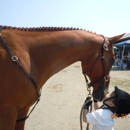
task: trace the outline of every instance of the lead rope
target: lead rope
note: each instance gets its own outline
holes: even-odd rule
[[[84,103],[81,109],[80,114],[80,130],[83,130],[82,121],[82,112],[84,108],[84,106],[90,101],[88,100],[85,102]],[[85,74],[84,74],[86,82],[86,86],[87,90],[89,93],[88,92],[88,97],[90,97],[90,100],[92,96],[90,87],[88,81],[88,80]],[[92,103],[89,110],[88,108],[89,113],[90,112],[92,111]],[[87,123],[87,125],[86,130],[89,130],[89,123]]]

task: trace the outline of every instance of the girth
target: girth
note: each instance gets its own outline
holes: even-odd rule
[[[37,93],[37,100],[35,104],[27,116],[21,119],[16,120],[16,122],[19,122],[27,119],[34,109],[40,100],[41,93],[38,89],[38,87],[35,81],[34,80],[23,67],[19,61],[17,56],[14,55],[10,49],[1,36],[1,34],[2,30],[6,27],[2,26],[0,29],[0,40],[3,45],[11,57],[12,61],[16,63],[18,66],[24,73],[29,79],[31,81],[35,88]]]

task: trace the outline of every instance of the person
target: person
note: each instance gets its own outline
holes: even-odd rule
[[[124,55],[123,59],[127,60],[128,59],[128,55]]]
[[[122,65],[122,70],[126,70],[127,66],[127,64],[123,62]]]
[[[110,94],[106,94],[105,98],[103,100],[103,104],[100,108],[98,102],[99,101],[94,100],[94,105],[95,111],[89,112],[88,111],[89,107],[92,103],[92,101],[88,98],[86,99],[87,103],[86,104],[84,107],[83,112],[83,121],[86,123],[91,123],[93,126],[93,130],[114,130],[115,122],[115,118],[124,117],[126,117],[130,112],[130,94],[120,89],[116,86],[115,85],[115,90]]]
[[[115,64],[114,65],[118,68],[116,69],[121,69],[121,58],[117,55],[116,57]]]
[[[130,52],[128,52],[128,59],[130,59]]]
[[[130,60],[127,65],[127,67],[130,71]]]

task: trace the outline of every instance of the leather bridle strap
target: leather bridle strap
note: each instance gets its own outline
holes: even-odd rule
[[[108,81],[109,80],[109,76],[107,76],[105,64],[105,55],[107,47],[107,44],[105,42],[105,37],[102,35],[104,39],[102,47],[102,51],[99,56],[92,65],[88,72],[87,73],[83,72],[86,82],[88,85],[88,87],[90,87],[99,82],[104,81],[102,80]],[[96,64],[96,62],[97,64],[100,60],[102,60],[103,67],[104,69],[104,73],[103,77],[102,77],[99,79],[93,82],[90,82],[89,84],[89,82],[86,75],[88,75],[94,67]]]
[[[12,61],[16,63],[19,67],[29,79],[31,81],[35,88],[37,93],[37,100],[35,104],[32,109],[28,115],[29,116],[24,117],[26,118],[18,119],[16,122],[22,121],[26,119],[27,119],[34,109],[40,100],[41,93],[38,89],[38,87],[35,81],[34,80],[23,67],[19,61],[17,56],[15,56],[7,45],[4,41],[2,37],[1,36],[1,31],[6,27],[2,26],[0,29],[0,40],[3,45],[11,57]]]

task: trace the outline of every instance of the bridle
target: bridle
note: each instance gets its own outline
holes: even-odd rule
[[[106,81],[104,83],[109,81],[110,79],[109,75],[107,75],[106,68],[105,56],[106,52],[108,49],[105,38],[102,34],[102,36],[104,39],[102,46],[102,50],[99,56],[91,66],[91,67],[87,73],[86,74],[83,70],[83,74],[85,78],[86,82],[87,91],[89,92],[88,95],[89,98],[90,96],[90,100],[92,96],[90,87],[99,82],[104,81],[102,80]],[[104,71],[104,75],[102,77],[95,81],[89,83],[89,82],[86,75],[88,75],[92,70],[96,64],[97,63],[101,60],[102,62]],[[81,109],[80,116],[80,129],[83,130],[82,123],[82,112],[84,108],[84,106],[85,106],[87,102],[85,102],[82,107]],[[86,130],[89,130],[89,123],[87,123],[87,125]],[[92,110],[92,106],[91,104],[90,111],[91,113]]]
[[[27,76],[34,86],[36,90],[37,95],[37,99],[35,104],[32,108],[28,115],[25,117],[21,119],[16,120],[16,122],[19,122],[27,119],[30,115],[40,100],[41,94],[41,93],[38,89],[38,87],[36,83],[32,77],[30,77],[32,76],[27,73],[29,72],[27,72],[19,61],[17,56],[14,55],[10,49],[1,36],[1,34],[2,30],[6,27],[3,26],[1,27],[0,28],[0,40],[3,45],[9,54],[11,58],[12,61],[16,63],[19,68],[23,71],[26,76]]]
[[[107,46],[105,38],[102,34],[103,39],[104,38],[102,46],[102,50],[99,56],[91,66],[91,67],[87,73],[83,71],[83,74],[85,78],[86,82],[88,86],[88,89],[90,89],[90,87],[104,80],[106,82],[110,80],[110,76],[107,74],[106,69],[106,65],[105,58],[106,52],[108,49],[108,44]],[[86,75],[87,75],[91,72],[94,67],[101,59],[102,62],[104,71],[104,75],[102,77],[95,81],[89,83],[89,82]]]

